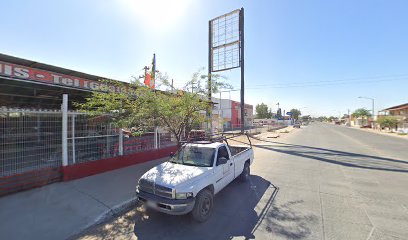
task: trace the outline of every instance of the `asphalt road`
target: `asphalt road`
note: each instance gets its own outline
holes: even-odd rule
[[[216,196],[214,213],[208,222],[201,224],[193,222],[189,216],[173,216],[152,212],[147,213],[139,208],[133,209],[123,215],[97,226],[82,234],[81,239],[230,239],[365,239],[408,239],[408,140],[396,138],[345,127],[319,123],[314,123],[309,126],[294,131],[280,138],[255,140],[255,161],[251,168],[252,174],[250,183],[233,182]]]

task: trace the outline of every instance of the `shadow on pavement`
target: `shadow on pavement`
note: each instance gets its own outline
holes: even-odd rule
[[[339,165],[358,168],[387,171],[407,173],[408,171],[408,161],[401,160],[382,157],[342,151],[308,146],[291,144],[265,140],[257,138],[256,140],[263,142],[274,143],[274,145],[255,144],[254,147],[256,147],[281,153],[297,156]]]
[[[270,217],[269,211],[274,200],[278,192],[278,188],[273,185],[268,181],[261,177],[252,175],[249,183],[242,183],[238,181],[233,182],[214,197],[214,211],[210,219],[204,223],[198,223],[191,219],[191,215],[177,216],[173,216],[151,211],[135,216],[134,234],[140,239],[230,239],[236,236],[242,236],[246,239],[254,239],[254,231],[265,225],[264,219]],[[269,234],[267,228],[264,234]]]
[[[298,209],[305,202],[302,200],[297,200],[295,201],[290,201],[280,205],[274,205],[271,211],[267,214],[266,222],[268,226],[267,231],[273,232],[274,235],[279,235],[285,238],[290,239],[302,239],[308,237],[312,233],[311,226],[316,226],[319,219],[314,213],[302,211]]]

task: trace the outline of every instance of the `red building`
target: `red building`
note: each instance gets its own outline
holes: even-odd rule
[[[242,122],[240,108],[241,110],[240,102],[235,101],[231,101],[231,124],[233,128],[237,128],[241,126]],[[244,120],[245,126],[252,126],[253,120],[253,106],[249,104],[245,104],[245,113]]]

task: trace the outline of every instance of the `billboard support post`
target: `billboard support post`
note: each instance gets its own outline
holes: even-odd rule
[[[241,80],[241,93],[240,91],[241,99],[241,126],[241,133],[244,133],[245,127],[245,110],[244,91],[244,10],[242,7],[239,14],[239,19],[240,39],[240,60]]]
[[[207,123],[207,130],[209,135],[213,134],[212,133],[212,78],[211,80],[212,76],[211,77],[212,71],[212,21],[209,21],[209,43],[208,41],[209,46],[208,51],[209,49],[208,56],[208,98],[209,104],[207,107],[206,117]]]

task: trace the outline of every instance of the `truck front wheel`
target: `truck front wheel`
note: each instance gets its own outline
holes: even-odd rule
[[[198,193],[196,198],[195,205],[192,211],[192,215],[193,219],[199,222],[204,222],[208,220],[211,215],[213,208],[213,196],[212,194],[209,190],[205,189]]]
[[[249,181],[250,175],[250,165],[247,161],[247,163],[245,163],[243,171],[240,176],[240,180],[243,182],[245,182]]]

